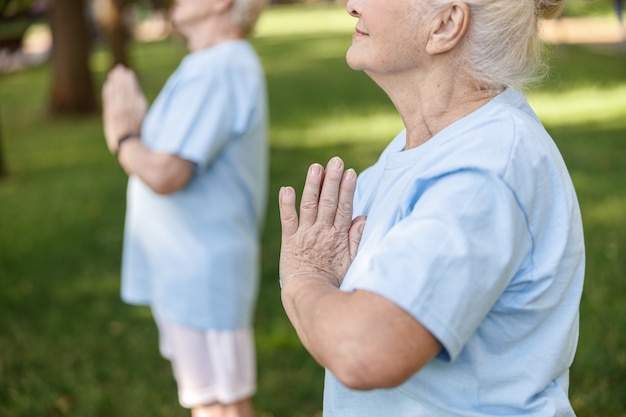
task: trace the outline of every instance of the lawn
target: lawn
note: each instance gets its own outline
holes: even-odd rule
[[[0,181],[0,416],[153,417],[189,416],[178,404],[169,366],[158,354],[156,332],[148,309],[126,306],[119,299],[119,270],[126,178],[104,146],[99,116],[58,119],[46,119],[44,109],[49,89],[49,65],[0,76],[0,123],[4,155],[11,175]],[[337,154],[358,171],[371,164],[387,141],[402,127],[390,101],[364,74],[351,71],[343,60],[355,22],[343,10],[332,8],[301,8],[281,7],[268,10],[253,41],[265,65],[270,95],[271,117],[271,163],[269,204],[263,242],[262,280],[256,318],[259,388],[254,400],[257,417],[320,417],[323,371],[302,348],[281,307],[277,282],[280,233],[276,202],[279,186],[289,184],[301,189],[306,168],[314,161],[324,162]],[[560,45],[548,47],[552,57],[548,79],[528,91],[529,99],[562,151],[576,186],[584,219],[587,250],[587,273],[582,305],[579,349],[571,372],[570,396],[579,417],[626,417],[626,158],[626,49]],[[132,59],[148,97],[152,99],[185,52],[179,40],[132,44]],[[93,55],[92,65],[97,85],[101,85],[110,57],[99,48]]]

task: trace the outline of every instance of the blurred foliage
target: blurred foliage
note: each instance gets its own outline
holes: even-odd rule
[[[5,19],[13,17],[22,14],[27,13],[31,7],[35,4],[37,0],[0,0],[0,18]]]

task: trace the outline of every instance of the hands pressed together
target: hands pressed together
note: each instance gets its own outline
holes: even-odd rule
[[[299,219],[296,207],[296,196],[293,187],[282,187],[279,194],[280,216],[282,228],[282,242],[280,260],[280,283],[283,288],[293,283],[311,279],[325,281],[336,287],[340,285],[352,261],[356,255],[365,222],[365,216],[359,216],[353,220],[353,199],[356,188],[356,172],[352,169],[344,170],[344,162],[338,157],[333,157],[325,168],[319,164],[312,164],[308,171],[301,201]]]
[[[108,148],[113,153],[117,153],[118,149],[118,142],[121,137],[128,134],[135,134],[139,135],[142,123],[147,111],[148,105],[147,101],[141,90],[135,73],[131,70],[125,67],[118,65],[110,71],[106,80],[103,86],[102,96],[103,104],[103,116],[104,132]]]
[[[403,383],[435,356],[442,347],[430,332],[403,309],[380,295],[364,290],[342,291],[338,289],[357,253],[366,219],[363,215],[353,219],[353,199],[356,188],[356,174],[353,169],[344,170],[343,160],[335,156],[325,168],[315,163],[309,168],[301,200],[299,218],[296,209],[296,196],[293,187],[283,187],[279,194],[280,217],[282,226],[282,241],[280,264],[281,297],[285,311],[304,346],[321,365],[330,370],[337,379],[350,388],[359,389],[389,388]]]

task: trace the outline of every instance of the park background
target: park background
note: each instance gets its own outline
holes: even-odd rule
[[[0,309],[0,417],[34,416],[129,417],[189,416],[177,403],[176,389],[168,364],[158,355],[156,330],[148,309],[124,305],[119,299],[119,272],[126,178],[105,146],[98,109],[86,111],[53,106],[57,68],[47,51],[35,47],[48,39],[45,22],[38,21],[27,31],[22,55],[5,56],[4,72],[0,73]],[[339,155],[359,172],[374,162],[384,145],[403,127],[390,101],[366,75],[349,69],[344,60],[356,22],[339,5],[312,4],[272,5],[262,17],[253,41],[266,69],[271,113],[271,162],[269,203],[263,239],[262,278],[255,325],[258,361],[259,390],[254,400],[257,417],[321,417],[323,371],[301,346],[281,307],[277,281],[280,231],[276,200],[279,187],[286,184],[301,189],[308,165]],[[579,348],[571,371],[570,398],[579,417],[626,417],[626,42],[610,1],[579,1],[573,1],[563,18],[544,27],[549,66],[546,79],[528,90],[528,98],[561,150],[577,190],[584,221],[587,252],[587,272],[582,304]],[[129,38],[126,57],[137,72],[148,99],[152,99],[185,53],[183,42],[157,27],[155,36]],[[111,50],[105,42],[96,42],[89,48],[88,67],[97,101],[103,80],[113,61]]]

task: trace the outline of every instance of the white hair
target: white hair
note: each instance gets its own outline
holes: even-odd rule
[[[233,4],[231,12],[234,23],[243,30],[246,35],[250,34],[254,29],[259,17],[266,6],[269,0],[233,0]]]
[[[520,88],[541,78],[542,73],[542,46],[539,36],[539,18],[552,18],[558,15],[564,6],[566,0],[467,0],[466,3],[470,6],[471,14],[468,34],[460,51],[458,67],[463,69],[465,75],[475,81],[479,87],[500,89],[509,86]],[[431,4],[436,10],[454,2],[456,0],[434,0]]]

